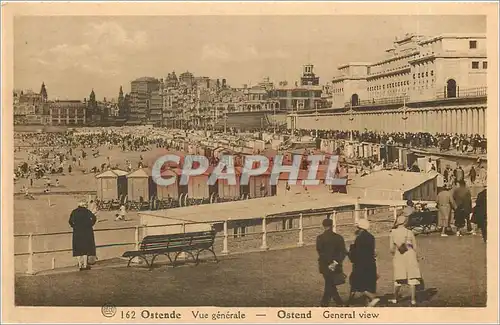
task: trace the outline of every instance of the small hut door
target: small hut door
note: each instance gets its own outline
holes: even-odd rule
[[[148,177],[149,192],[149,196],[152,197],[157,197],[157,185],[154,181],[152,177]]]

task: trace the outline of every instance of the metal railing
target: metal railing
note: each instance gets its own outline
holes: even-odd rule
[[[453,91],[448,91],[446,88],[442,91],[440,91],[436,93],[436,98],[441,99],[464,98],[469,98],[486,97],[487,95],[487,87],[469,88],[465,88],[463,89],[459,87],[455,87],[457,88]]]
[[[198,225],[209,225],[217,230],[215,247],[222,255],[235,254],[272,249],[299,247],[313,243],[324,218],[329,218],[333,220],[334,230],[348,237],[353,231],[345,233],[342,229],[353,227],[360,218],[370,219],[372,225],[385,224],[388,228],[372,227],[374,233],[380,232],[385,235],[397,216],[399,206],[384,206],[375,208],[341,210],[332,208],[306,212],[275,215],[268,215],[260,218],[240,220],[218,220],[198,222],[189,221],[170,224],[137,226],[95,229],[97,255],[100,260],[119,258],[125,250],[139,250],[142,239],[156,229],[162,233],[185,233],[187,228]],[[71,239],[72,231],[20,234],[14,235],[16,274],[21,272],[33,275],[39,272],[62,267],[75,266],[76,262],[72,255]],[[230,229],[242,229],[242,227],[248,229],[252,227],[256,230],[230,233]],[[248,224],[253,221],[253,226]]]
[[[408,102],[410,98],[409,96],[395,96],[397,97],[376,98],[368,100],[360,100],[358,105],[356,106],[361,106],[380,105],[384,105],[403,104],[405,101]]]

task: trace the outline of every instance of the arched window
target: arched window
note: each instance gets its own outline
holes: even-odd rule
[[[454,79],[450,79],[447,81],[446,90],[446,98],[456,98],[457,96],[457,85],[455,80]]]
[[[351,98],[351,105],[354,106],[358,106],[359,104],[359,96],[357,94],[353,94]]]

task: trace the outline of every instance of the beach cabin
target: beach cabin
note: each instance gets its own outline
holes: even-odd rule
[[[437,196],[437,173],[420,173],[390,170],[382,170],[357,179],[349,187],[349,194],[352,196],[377,200],[406,200],[410,199],[416,201],[434,201]]]
[[[219,159],[224,155],[230,155],[234,153],[233,151],[224,147],[219,147],[214,150],[213,151],[213,155],[214,157]]]
[[[210,165],[209,168],[202,174],[195,176],[190,176],[187,185],[179,187],[180,191],[184,196],[183,200],[185,205],[189,205],[202,203],[208,201],[213,201],[218,192],[218,186],[216,182],[213,186],[208,184],[208,180],[212,172],[215,167]]]
[[[178,201],[180,193],[179,185],[179,181],[181,174],[181,169],[176,168],[162,170],[161,174],[162,178],[168,179],[172,177],[176,178],[175,183],[167,186],[156,184],[157,188],[157,198],[160,202],[161,207],[170,205],[174,201]]]
[[[249,183],[248,187],[249,193],[250,198],[257,198],[269,196],[273,196],[277,194],[277,185],[271,185],[271,179],[272,165],[270,165],[267,171],[260,175],[251,176],[249,179]]]
[[[425,157],[421,157],[417,158],[417,163],[419,168],[421,172],[425,172],[426,173],[432,170],[433,166],[435,171],[439,171],[441,168],[441,164],[440,157],[434,156],[427,156]]]
[[[157,186],[152,177],[151,169],[147,168],[141,168],[127,175],[128,195],[129,208],[142,208],[144,204],[150,202],[152,198],[157,196]]]
[[[127,194],[128,189],[127,186],[127,177],[126,179],[127,172],[120,170],[116,169],[114,170],[109,170],[95,176],[97,181],[97,199],[102,202],[106,202],[106,203],[114,201],[123,202]]]
[[[217,194],[220,201],[233,201],[238,199],[241,197],[240,184],[240,180],[242,168],[238,167],[235,167],[235,172],[233,175],[236,181],[236,184],[230,184],[228,179],[218,179],[216,184],[217,186]]]

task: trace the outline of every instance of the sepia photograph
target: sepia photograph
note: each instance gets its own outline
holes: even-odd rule
[[[12,286],[14,307],[95,307],[92,316],[103,322],[161,321],[192,322],[350,322],[391,320],[391,313],[447,307],[434,322],[445,321],[447,313],[469,310],[469,319],[497,306],[498,253],[497,203],[488,209],[487,200],[498,201],[498,83],[498,43],[497,16],[486,15],[499,9],[493,4],[463,4],[455,10],[387,13],[381,7],[371,13],[300,12],[298,3],[288,5],[293,14],[254,11],[232,13],[206,10],[202,14],[148,10],[99,12],[99,4],[60,4],[66,11],[34,14],[37,5],[32,3],[32,14],[11,14],[8,36],[3,28],[3,43],[8,37],[10,53],[2,52],[2,65],[10,64],[11,75],[2,68],[2,222],[10,225],[3,229],[3,270],[9,267],[13,277],[2,284]],[[494,224],[487,225],[487,214],[493,214]]]

